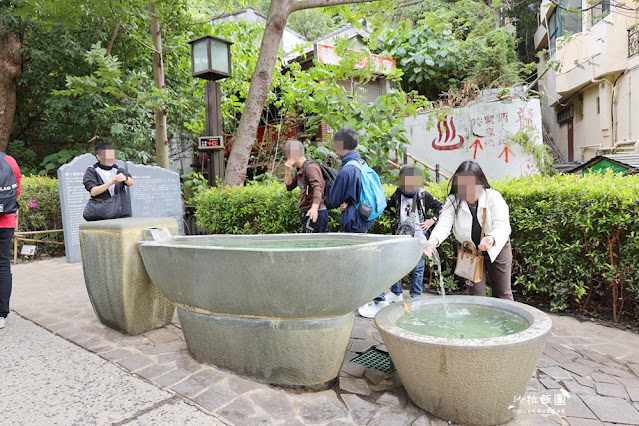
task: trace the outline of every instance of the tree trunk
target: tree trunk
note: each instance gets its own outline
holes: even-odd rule
[[[375,0],[273,0],[271,1],[256,67],[251,79],[251,84],[237,132],[234,138],[231,153],[227,162],[224,184],[232,186],[243,184],[246,177],[246,171],[251,151],[256,137],[260,119],[272,82],[275,63],[277,59],[280,44],[288,17],[294,11],[345,4],[370,2]]]
[[[283,33],[289,13],[288,6],[290,0],[272,0],[269,11],[256,68],[252,76],[249,92],[247,97],[237,133],[234,138],[232,149],[227,163],[224,184],[233,186],[242,185],[246,177],[246,172],[251,150],[255,141],[261,115],[272,83],[274,66],[278,56],[278,52]]]
[[[152,3],[148,3],[147,8],[149,15],[152,41],[155,50],[153,53],[153,61],[154,83],[155,87],[163,91],[165,87],[162,48],[159,20],[157,16],[157,11]],[[167,169],[169,168],[168,142],[166,111],[166,107],[162,106],[159,110],[155,112],[155,137],[156,157],[157,165]]]
[[[21,56],[18,51],[21,46],[20,41],[15,38],[3,24],[2,19],[0,19],[0,151],[6,152],[11,134],[13,121],[16,107],[16,81],[21,75]]]

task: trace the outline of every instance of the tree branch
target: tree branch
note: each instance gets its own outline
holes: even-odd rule
[[[315,8],[334,6],[346,4],[371,2],[377,0],[302,0],[300,1],[293,1],[293,2],[289,10],[289,13],[296,11]]]
[[[122,22],[122,20],[118,18],[113,8],[112,2],[110,1],[109,0],[109,5],[113,16],[119,23],[119,27],[120,27],[126,31],[131,37],[143,46],[155,53],[160,54],[158,55],[162,56],[161,52],[160,52],[153,47],[145,43],[140,40],[130,31],[128,29]]]

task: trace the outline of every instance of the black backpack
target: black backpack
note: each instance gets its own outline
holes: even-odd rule
[[[319,165],[324,179],[325,183],[323,198],[326,200],[329,198],[331,189],[334,183],[337,176],[337,171],[327,166],[320,162],[311,161],[307,161],[304,165],[303,171],[303,175],[306,182],[306,190],[308,191],[310,184],[306,174],[306,170],[307,166],[311,163],[315,163]]]
[[[14,213],[18,210],[17,195],[17,181],[13,171],[10,165],[4,158],[6,154],[4,153],[0,153],[0,215]]]

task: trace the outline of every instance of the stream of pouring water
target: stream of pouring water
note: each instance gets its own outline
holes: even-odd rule
[[[445,298],[445,293],[444,282],[442,273],[441,268],[441,262],[437,249],[433,246],[434,252],[433,250],[432,258],[435,262],[437,265],[440,282],[440,293],[443,299],[446,314],[449,314],[448,305]],[[428,242],[427,245],[429,245]]]

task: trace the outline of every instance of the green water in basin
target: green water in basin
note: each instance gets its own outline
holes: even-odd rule
[[[529,327],[528,322],[520,316],[511,312],[501,309],[471,304],[448,304],[448,308],[443,304],[437,304],[418,308],[399,317],[396,322],[397,326],[415,333],[437,337],[460,339],[478,339],[498,337],[520,332]]]
[[[249,239],[240,238],[236,239],[202,240],[180,240],[172,242],[172,244],[183,245],[207,247],[240,248],[267,249],[298,249],[321,248],[331,248],[349,246],[373,242],[369,240],[329,239],[320,238],[316,239],[284,239],[280,240],[268,239]]]

